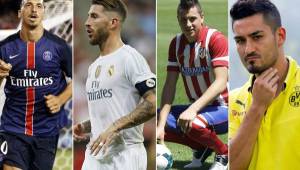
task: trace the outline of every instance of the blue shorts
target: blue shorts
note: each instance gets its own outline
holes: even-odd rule
[[[223,134],[228,132],[228,107],[226,106],[207,106],[199,112],[207,121],[209,126],[208,128],[210,128],[216,132],[218,134]],[[171,107],[171,110],[167,117],[166,128],[173,131],[179,132],[181,133],[180,127],[178,126],[177,125],[177,121],[181,113],[186,110],[189,106],[190,105],[176,105]]]
[[[43,137],[29,136],[22,134],[9,133],[5,132],[3,134],[8,144],[8,152],[4,159],[4,164],[22,169],[23,170],[52,170],[55,158],[58,140],[58,135],[53,137]]]

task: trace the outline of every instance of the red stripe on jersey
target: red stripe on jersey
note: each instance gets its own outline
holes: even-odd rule
[[[193,87],[198,97],[198,98],[202,96],[202,94],[198,81],[197,76],[198,78],[197,74],[196,76],[191,76]],[[189,63],[191,68],[194,68],[195,66],[195,51],[194,44],[190,49],[190,56]]]
[[[203,76],[207,87],[210,87],[211,83],[212,83],[209,77],[209,72],[203,72],[202,74]],[[207,57],[203,57],[205,58],[200,58],[200,61],[201,67],[207,67],[208,66],[207,61]]]
[[[34,69],[35,67],[35,44],[34,42],[30,42],[28,43],[27,44],[27,69]]]
[[[27,87],[26,90],[26,99],[27,101],[26,106],[25,125],[25,134],[31,136],[33,135],[33,115],[34,111],[35,95],[35,88],[33,87]],[[35,68],[35,44],[34,42],[31,42],[27,43],[27,69],[31,69],[30,70]]]
[[[33,135],[33,114],[34,110],[35,96],[35,89],[32,87],[28,87],[26,90],[27,101],[26,106],[26,111],[25,130],[25,134],[31,136]]]

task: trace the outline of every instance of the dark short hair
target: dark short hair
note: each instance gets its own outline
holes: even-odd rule
[[[106,11],[110,11],[118,13],[118,14],[121,18],[122,22],[124,22],[127,16],[127,8],[123,1],[121,0],[92,0],[92,4],[95,5],[95,4],[98,5],[102,5]]]
[[[230,13],[232,20],[232,26],[235,21],[247,17],[257,14],[263,14],[264,21],[270,26],[273,31],[276,31],[277,28],[281,27],[281,19],[280,14],[277,8],[273,3],[268,0],[238,0],[232,7],[230,11]]]
[[[193,6],[197,7],[199,13],[202,17],[203,13],[202,8],[199,2],[197,1],[199,0],[180,0],[180,2],[177,9],[177,13],[179,13],[179,10],[188,10],[193,7],[195,7]]]

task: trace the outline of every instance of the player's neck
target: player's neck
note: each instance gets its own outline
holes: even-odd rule
[[[29,27],[22,26],[20,33],[20,36],[23,41],[27,42],[31,41],[29,42],[36,42],[42,37],[44,32],[44,28],[41,26],[39,26],[33,29],[27,28]]]
[[[124,44],[121,39],[121,38],[117,36],[113,37],[112,36],[110,37],[103,43],[99,45],[100,51],[100,56],[105,56],[115,51],[124,45]]]

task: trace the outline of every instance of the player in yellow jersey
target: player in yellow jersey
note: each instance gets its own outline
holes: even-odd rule
[[[231,8],[230,13],[232,20],[232,27],[237,50],[243,64],[252,75],[247,83],[240,88],[235,90],[230,93],[229,116],[229,134],[230,142],[229,146],[230,160],[230,170],[265,170],[300,169],[300,150],[299,146],[300,140],[300,67],[292,58],[285,55],[283,46],[286,38],[286,31],[281,24],[281,20],[279,12],[275,5],[268,0],[238,0]]]

